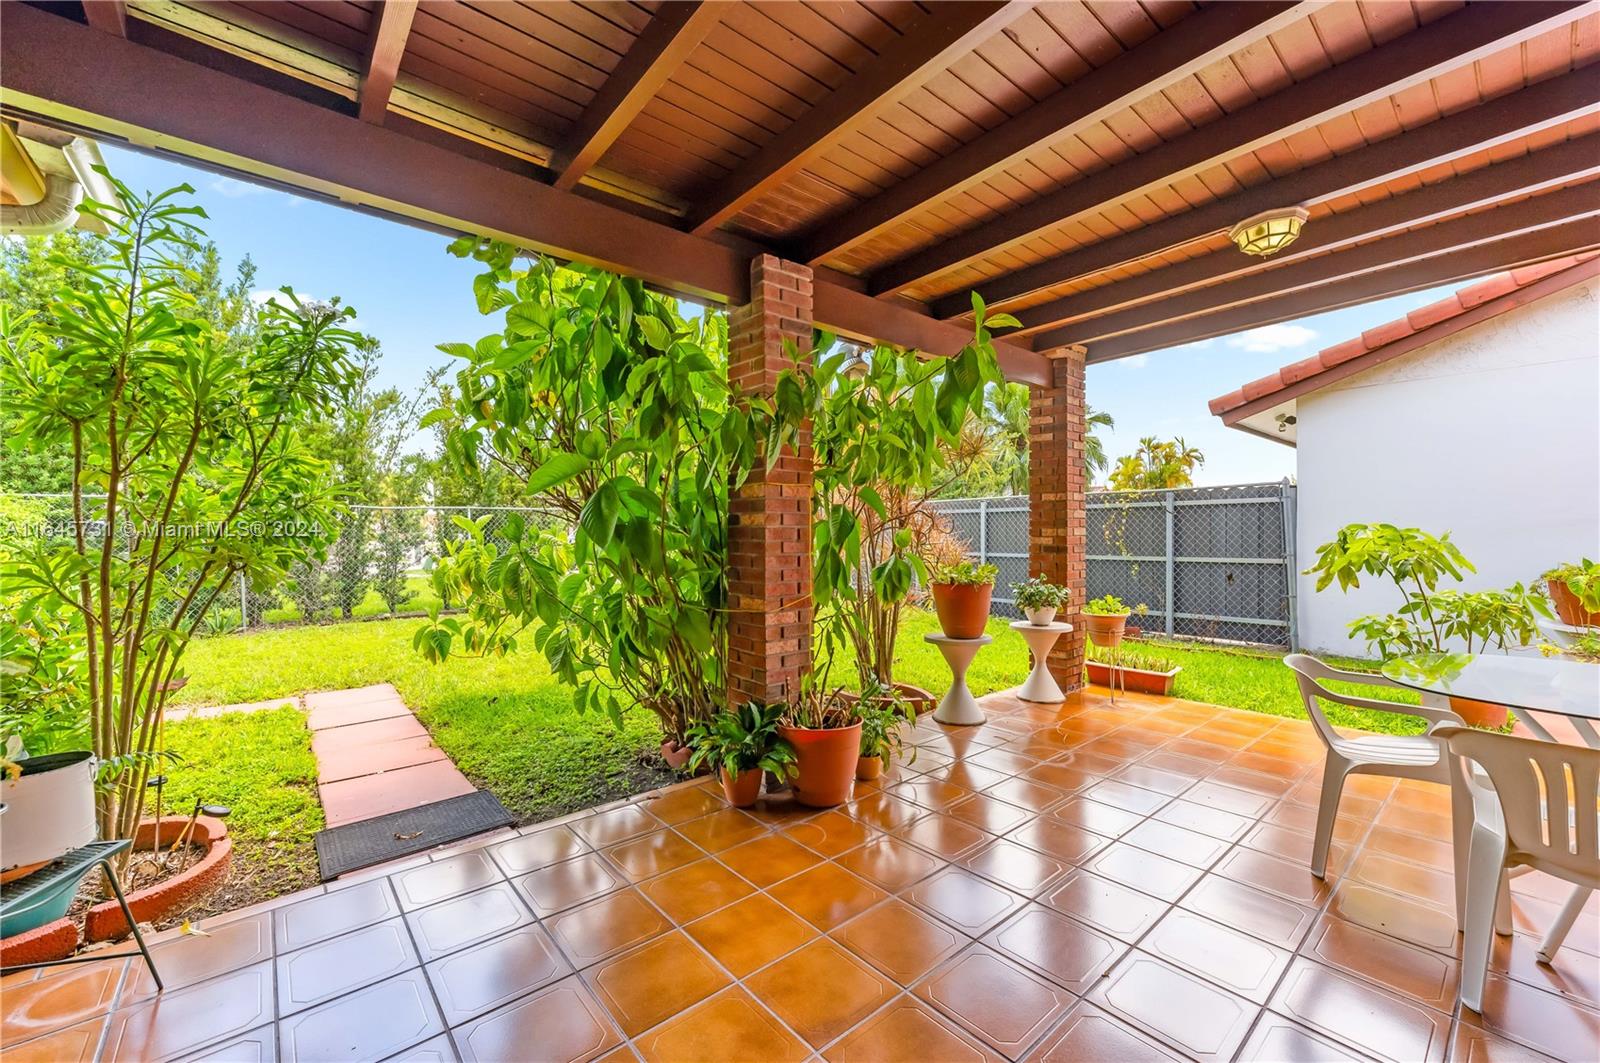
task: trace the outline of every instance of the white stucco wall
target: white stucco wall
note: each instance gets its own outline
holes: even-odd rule
[[[1303,570],[1339,528],[1351,522],[1383,521],[1450,535],[1478,571],[1462,585],[1467,589],[1500,587],[1530,580],[1555,563],[1600,554],[1600,279],[1565,290],[1298,400],[1298,560]],[[1317,595],[1312,577],[1299,577],[1300,640],[1306,649],[1365,654],[1345,633],[1350,620],[1362,614],[1391,611],[1400,601],[1393,588],[1373,584],[1341,595],[1335,586]]]

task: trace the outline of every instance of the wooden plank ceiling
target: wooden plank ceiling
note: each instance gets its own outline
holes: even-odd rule
[[[801,2],[338,0],[91,0],[80,16],[71,3],[43,5],[55,16],[285,92],[522,174],[584,201],[619,207],[681,237],[748,253],[766,251],[814,264],[832,302],[858,315],[876,298],[894,320],[960,321],[976,293],[1022,318],[1014,349],[1044,351],[1080,343],[1099,362],[1600,246],[1600,78],[1587,68],[1600,54],[1600,5],[1574,2],[1462,3],[1457,0],[1217,3],[1159,0],[1077,2]],[[1272,259],[1244,257],[1225,238],[1234,222],[1265,209],[1292,205],[1311,211],[1301,240]]]

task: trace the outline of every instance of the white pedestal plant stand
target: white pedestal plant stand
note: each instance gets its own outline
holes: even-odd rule
[[[923,638],[939,648],[952,672],[952,684],[933,714],[934,721],[956,725],[974,725],[983,723],[986,718],[966,683],[967,670],[979,650],[993,641],[991,636],[983,635],[974,639],[957,639],[930,632]]]
[[[1011,622],[1011,628],[1020,633],[1029,646],[1033,661],[1032,669],[1026,681],[1018,690],[1017,696],[1025,701],[1044,703],[1060,703],[1065,697],[1047,666],[1048,653],[1061,635],[1073,630],[1072,625],[1063,621],[1040,625],[1024,620]]]

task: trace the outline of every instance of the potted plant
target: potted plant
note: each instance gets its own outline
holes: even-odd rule
[[[828,688],[813,673],[804,678],[800,692],[784,702],[778,734],[793,747],[796,760],[791,789],[797,802],[812,807],[832,807],[850,800],[857,762],[860,756],[862,727],[861,715],[866,701],[844,697],[842,690]]]
[[[942,631],[947,638],[974,639],[982,636],[989,617],[990,603],[997,570],[995,565],[964,560],[939,566],[933,574],[930,585]]]
[[[1545,581],[1549,597],[1561,622],[1573,627],[1589,627],[1600,626],[1600,564],[1585,558],[1581,562],[1562,564],[1545,572],[1541,578]]]
[[[858,714],[861,724],[860,746],[855,775],[857,781],[870,781],[881,777],[889,757],[903,751],[905,730],[916,723],[916,706],[893,687],[885,687],[872,681],[859,700]],[[915,760],[916,750],[912,747],[908,762]]]
[[[759,798],[764,772],[786,779],[793,776],[796,763],[795,749],[777,733],[783,706],[766,706],[747,701],[739,709],[719,713],[690,727],[688,736],[691,755],[688,762],[692,771],[711,766],[716,770],[726,798],[734,807],[749,807]]]
[[[1126,621],[1132,610],[1118,598],[1109,594],[1086,603],[1082,610],[1089,639],[1095,645],[1105,648],[1113,648],[1119,646],[1123,638]]]
[[[1170,696],[1177,675],[1182,669],[1175,661],[1139,647],[1124,647],[1119,649],[1114,663],[1110,651],[1091,644],[1086,650],[1086,669],[1090,682],[1109,687],[1115,678],[1115,685],[1123,689],[1160,696]]]
[[[1049,582],[1044,574],[1013,585],[1014,601],[1033,626],[1047,626],[1054,621],[1057,611],[1069,600],[1070,592],[1065,588]]]

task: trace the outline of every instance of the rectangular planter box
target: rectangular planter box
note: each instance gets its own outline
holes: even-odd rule
[[[1117,668],[1118,688],[1160,696],[1170,696],[1175,678],[1182,666],[1163,673],[1122,666]],[[1090,682],[1098,685],[1109,686],[1113,666],[1102,662],[1090,660],[1085,662]]]

